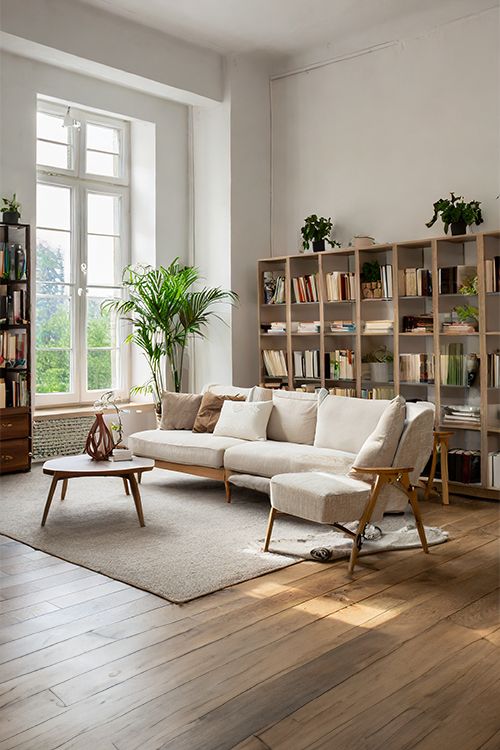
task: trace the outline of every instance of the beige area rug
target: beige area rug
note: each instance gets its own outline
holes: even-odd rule
[[[8,475],[0,478],[0,533],[48,553],[156,594],[178,604],[310,558],[310,550],[319,547],[334,548],[332,559],[346,558],[350,551],[350,539],[325,527],[286,517],[279,518],[275,524],[270,554],[261,551],[269,510],[269,500],[265,495],[234,487],[232,504],[226,504],[223,484],[156,469],[144,475],[141,490],[146,526],[139,527],[132,498],[124,494],[121,479],[111,477],[70,479],[66,501],[59,502],[59,487],[44,528],[39,527],[50,480],[37,465],[29,474]],[[362,554],[390,549],[419,546],[415,531],[408,527],[408,518],[400,516],[383,519],[381,538],[363,545]],[[428,539],[434,544],[446,541],[446,535],[438,529],[427,529]]]

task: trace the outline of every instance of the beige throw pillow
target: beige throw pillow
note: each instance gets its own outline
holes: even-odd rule
[[[319,401],[316,431],[314,439],[314,446],[347,452],[347,453],[358,454],[365,440],[374,430],[380,417],[389,403],[389,400],[362,399],[332,395],[328,395],[323,399]]]
[[[294,391],[274,390],[272,396],[273,407],[267,430],[267,439],[284,442],[313,445],[316,427],[318,404],[318,395],[314,393],[309,393]]]
[[[165,430],[192,430],[202,399],[201,394],[179,393],[163,391],[162,396],[162,408],[160,425],[160,429]]]
[[[354,462],[354,466],[374,468],[392,466],[403,430],[406,413],[406,403],[403,397],[397,396],[388,405],[380,417],[374,430],[365,440]],[[374,478],[374,475],[364,475],[351,469],[349,476],[368,481]]]
[[[224,401],[245,401],[245,396],[221,396],[210,393],[204,393],[201,402],[192,430],[194,433],[213,433],[215,427],[219,418]]]
[[[273,406],[272,401],[254,402],[244,402],[238,403],[227,401],[223,404],[219,419],[214,429],[214,435],[238,438],[243,440],[256,441],[264,441],[266,438],[266,430]]]

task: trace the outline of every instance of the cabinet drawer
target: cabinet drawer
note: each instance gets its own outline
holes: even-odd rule
[[[6,416],[0,417],[0,440],[10,440],[18,438],[27,437],[29,434],[29,415],[25,414],[20,415]]]
[[[26,437],[25,439],[9,440],[4,440],[0,442],[0,472],[3,473],[28,468],[30,460],[29,455],[30,448],[29,441]]]

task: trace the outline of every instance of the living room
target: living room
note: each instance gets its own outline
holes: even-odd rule
[[[0,0],[0,447],[0,490],[0,748],[269,750],[323,748],[497,748],[500,647],[498,540],[500,487],[500,257],[499,1],[492,0],[183,0]]]

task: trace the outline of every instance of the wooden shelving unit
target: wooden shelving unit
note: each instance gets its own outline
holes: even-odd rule
[[[0,286],[6,297],[11,298],[14,292],[23,292],[25,297],[25,314],[22,322],[0,322],[0,332],[25,333],[25,352],[26,360],[22,366],[6,366],[4,362],[0,364],[0,379],[6,382],[7,406],[0,409],[0,474],[31,470],[32,423],[31,362],[31,255],[30,226],[25,224],[15,225],[0,223],[0,242],[4,250],[13,246],[22,248],[26,259],[26,272],[23,278],[16,278],[15,272],[0,276]],[[22,373],[26,380],[27,393],[26,403],[22,405],[12,405],[12,380],[17,373]]]
[[[485,292],[485,261],[500,255],[500,231],[472,235],[450,236],[373,246],[362,249],[346,248],[321,252],[266,258],[258,261],[260,379],[262,384],[277,382],[289,390],[301,387],[352,388],[352,394],[360,397],[375,388],[391,389],[383,395],[401,394],[408,400],[426,400],[436,404],[436,427],[454,430],[449,449],[481,450],[481,482],[477,484],[450,483],[450,491],[480,497],[500,499],[500,489],[488,486],[487,453],[500,451],[500,389],[488,387],[487,355],[500,350],[500,292]],[[464,355],[477,354],[480,362],[479,371],[472,386],[441,384],[441,358],[445,344],[461,343]],[[363,299],[361,291],[361,270],[364,262],[373,260],[392,266],[393,298]],[[467,265],[477,268],[478,294],[472,297],[459,294],[440,294],[438,287],[439,268]],[[455,306],[470,303],[479,309],[479,329],[475,334],[446,334],[442,332],[442,320]],[[434,382],[412,382],[400,376],[400,361],[403,354],[426,354],[434,360]],[[432,293],[426,297],[399,293],[398,274],[406,268],[425,268],[432,274]],[[367,355],[382,346],[393,352],[393,376],[390,382],[376,383],[367,373],[362,361]],[[325,275],[333,271],[355,273],[355,300],[331,302],[327,298]],[[342,349],[354,350],[354,376],[352,380],[333,380],[325,375],[325,354]],[[313,274],[318,280],[318,302],[296,303],[292,298],[292,278]],[[480,407],[481,420],[479,425],[467,423],[442,424],[443,408],[453,405]],[[305,378],[294,372],[294,351],[319,350],[319,377]],[[265,304],[264,273],[284,277],[285,302],[281,304]],[[266,349],[283,351],[287,366],[287,376],[275,377],[266,372],[263,353]],[[433,333],[408,333],[403,331],[403,316],[432,315]],[[370,320],[393,320],[393,333],[365,333],[364,324]],[[319,333],[292,333],[292,323],[319,321]],[[357,326],[353,332],[330,331],[329,322],[338,320],[351,321]],[[285,322],[286,334],[268,334],[262,328],[273,322]]]

